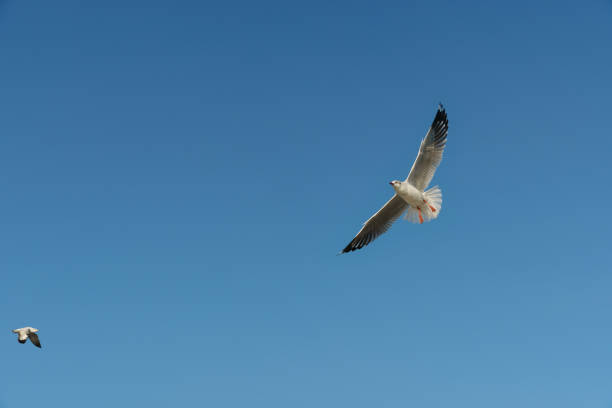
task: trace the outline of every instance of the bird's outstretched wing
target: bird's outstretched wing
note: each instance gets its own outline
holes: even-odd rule
[[[38,335],[35,333],[31,333],[30,332],[29,337],[31,341],[36,347],[41,348],[41,343],[40,343]]]
[[[440,105],[432,124],[425,137],[421,143],[418,155],[408,176],[407,181],[419,190],[424,191],[431,181],[437,168],[441,161],[446,143],[448,130],[448,119],[444,107]]]
[[[380,235],[387,231],[395,220],[400,217],[403,212],[408,208],[408,204],[398,195],[394,195],[382,208],[369,219],[365,223],[354,239],[343,249],[341,253],[345,253],[360,249],[370,243]]]

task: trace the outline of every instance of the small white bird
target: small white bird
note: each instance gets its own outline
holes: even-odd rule
[[[390,182],[396,193],[380,210],[364,223],[363,227],[352,241],[340,253],[345,253],[360,249],[388,230],[393,223],[406,211],[405,218],[410,221],[422,223],[435,218],[440,214],[442,199],[441,191],[437,185],[425,191],[441,161],[446,143],[448,130],[448,120],[444,107],[440,104],[433,122],[421,144],[418,155],[406,180],[402,181],[395,180]]]
[[[38,335],[35,333],[40,330],[30,327],[25,327],[18,329],[12,330],[13,332],[18,334],[18,341],[23,344],[27,342],[28,337],[36,347],[41,348],[41,344],[39,340]]]

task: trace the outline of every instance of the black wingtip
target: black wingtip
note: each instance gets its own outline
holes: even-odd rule
[[[432,124],[434,127],[438,124],[442,124],[446,126],[448,126],[448,121],[446,112],[444,106],[440,103]]]
[[[358,242],[351,241],[339,254],[340,255],[346,253],[348,253],[359,250],[369,243],[370,241],[366,243]]]
[[[349,243],[338,255],[342,255],[342,254],[351,252],[357,249],[353,243],[353,242]]]

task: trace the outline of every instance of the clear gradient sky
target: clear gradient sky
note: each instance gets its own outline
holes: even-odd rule
[[[0,6],[0,115],[1,119],[0,284],[0,407],[23,407],[23,398],[36,407],[130,407],[307,408],[464,408],[612,407],[612,339],[611,200],[612,2],[608,1],[259,1],[6,1]],[[445,195],[440,218],[420,226],[402,221],[364,250],[336,257],[368,217],[394,193],[387,181],[405,178],[439,102],[446,104],[450,126],[446,155],[434,179]],[[29,325],[39,328],[43,349],[18,344],[10,329]]]

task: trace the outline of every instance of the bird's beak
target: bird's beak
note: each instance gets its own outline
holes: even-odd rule
[[[392,187],[394,184],[393,182],[389,182],[389,183]]]

